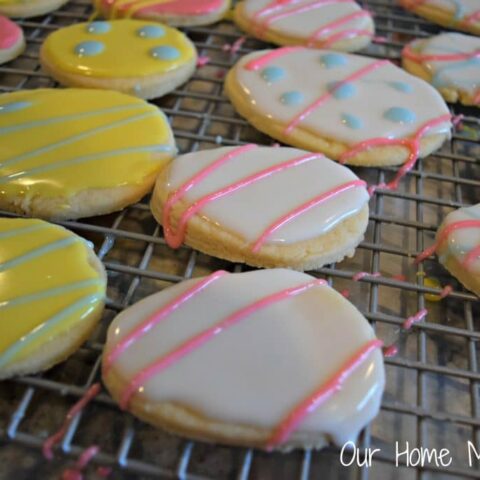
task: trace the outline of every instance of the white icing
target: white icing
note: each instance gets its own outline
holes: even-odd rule
[[[419,6],[427,5],[439,7],[451,13],[458,21],[480,10],[480,4],[478,0],[427,0],[423,1],[413,0],[413,6],[415,6],[415,2],[419,2]]]
[[[297,296],[282,300],[254,313],[222,333],[148,381],[137,397],[148,403],[171,401],[195,410],[214,420],[264,427],[273,429],[290,410],[323,384],[353,353],[375,337],[372,328],[353,305],[328,286],[317,286]],[[242,308],[266,296],[284,289],[305,284],[313,280],[309,275],[282,269],[274,269],[227,275],[214,282],[184,304],[156,326],[120,356],[113,367],[124,378],[129,378],[155,360],[171,351],[180,344]],[[308,415],[299,427],[301,431],[323,432],[330,435],[337,444],[356,438],[360,430],[377,414],[384,386],[384,371],[381,351],[377,349],[370,354],[347,380],[342,388],[312,414]],[[109,327],[104,358],[117,342],[148,316],[193,286],[200,279],[194,279],[177,285],[145,299],[121,313]]]
[[[446,257],[450,255],[454,257],[461,264],[468,253],[476,247],[480,246],[480,228],[466,228],[456,230],[449,235],[447,240],[441,244],[438,253],[439,257],[442,262],[446,261]],[[458,221],[471,220],[480,220],[480,203],[473,206],[459,209],[454,211],[447,215],[443,224],[443,228]],[[477,258],[468,264],[468,270],[476,274],[480,274],[480,258]]]
[[[350,170],[318,154],[316,159],[274,174],[231,194],[215,200],[203,207],[200,214],[227,230],[235,232],[249,242],[254,242],[276,220],[315,197],[341,184],[358,179]],[[369,197],[365,187],[358,187],[341,193],[329,200],[320,204],[296,218],[279,229],[268,238],[267,243],[290,243],[310,239],[327,232],[341,221],[359,212],[368,201]],[[189,205],[206,195],[260,171],[292,159],[307,155],[305,151],[291,148],[259,147],[242,153],[233,157],[187,192],[184,197]],[[171,164],[167,188],[171,192],[178,188],[194,175],[233,149],[229,147],[201,151],[177,157]]]
[[[277,34],[308,40],[318,30],[349,15],[363,10],[354,1],[346,3],[326,3],[316,8],[287,16],[271,22],[268,26],[262,27],[268,20],[279,14],[283,14],[300,7],[314,3],[314,0],[299,0],[281,5],[273,11],[254,17],[266,7],[272,4],[272,0],[247,0],[242,3],[244,16],[250,20],[252,24],[260,28],[260,33],[263,27]],[[373,23],[371,17],[366,16],[355,18],[330,29],[319,38],[324,40],[333,34],[347,30],[356,29],[373,31]]]
[[[317,108],[300,123],[299,127],[322,136],[350,145],[374,138],[382,137],[398,139],[413,136],[424,123],[450,112],[440,94],[427,83],[411,75],[390,63],[387,63],[352,82],[357,92],[349,99],[337,99],[332,96],[321,106]],[[255,52],[243,57],[235,67],[234,71],[246,102],[253,104],[258,116],[263,117],[266,123],[273,118],[282,124],[287,125],[298,115],[327,91],[327,86],[332,82],[341,81],[367,65],[372,64],[376,60],[364,56],[312,49],[301,49],[290,52],[271,60],[263,67],[257,70],[248,70],[244,67],[249,61],[264,56],[268,51]],[[387,110],[394,107],[401,107],[412,111],[417,119],[412,123],[396,123],[385,119],[384,115]],[[281,80],[266,84],[261,73],[266,66],[276,66],[285,70],[286,74]],[[285,105],[280,102],[281,94],[297,89],[304,95],[305,101],[299,105]],[[328,54],[345,57],[347,64],[328,68],[321,61],[322,56]],[[351,128],[341,121],[343,114],[354,115],[362,121],[364,127],[356,129]],[[445,133],[450,131],[450,122],[445,122],[431,129],[429,133]],[[409,94],[391,87],[396,82],[401,82],[413,87]]]
[[[460,60],[446,61],[423,61],[422,64],[429,70],[432,75],[432,84],[437,87],[446,87],[453,86],[467,92],[471,95],[475,95],[480,86],[480,38],[457,33],[445,33],[430,38],[426,40],[418,41],[413,44],[413,49],[421,55],[437,55],[468,54],[478,52],[478,56],[474,58]]]

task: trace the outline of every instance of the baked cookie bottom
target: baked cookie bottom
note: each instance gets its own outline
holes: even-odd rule
[[[313,132],[300,126],[295,128],[289,135],[285,134],[286,125],[272,119],[266,119],[264,115],[256,112],[254,107],[249,103],[241,93],[241,87],[235,76],[235,66],[227,75],[225,83],[225,92],[239,114],[260,131],[286,144],[309,151],[323,153],[330,158],[338,161],[342,155],[353,147],[323,136],[318,132]],[[392,146],[372,147],[348,158],[345,164],[356,166],[373,166],[377,167],[401,165],[407,161],[410,154],[408,149],[401,146],[394,145]],[[425,136],[420,141],[420,158],[427,156],[438,149],[450,137],[446,133]]]
[[[26,47],[25,39],[24,39],[23,34],[21,40],[17,42],[9,48],[0,50],[0,65],[4,63],[8,62],[16,58],[23,53]]]
[[[0,4],[0,14],[10,17],[17,18],[29,18],[44,15],[58,9],[68,2],[68,0],[34,0],[34,1],[14,3],[15,4]]]

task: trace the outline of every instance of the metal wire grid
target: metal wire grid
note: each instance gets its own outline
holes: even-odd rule
[[[202,255],[185,247],[175,252],[166,247],[161,230],[151,216],[146,200],[117,214],[61,224],[92,240],[109,274],[108,301],[103,323],[87,344],[63,364],[42,375],[23,377],[0,384],[0,477],[53,478],[71,457],[78,457],[93,441],[103,449],[92,462],[116,467],[112,478],[179,478],[183,479],[230,478],[246,479],[371,478],[480,478],[478,464],[467,466],[466,442],[470,440],[480,449],[478,342],[480,335],[478,321],[479,305],[475,296],[465,290],[434,261],[415,267],[410,259],[430,241],[442,217],[454,208],[478,202],[480,135],[480,122],[474,109],[455,108],[465,115],[462,125],[442,151],[419,162],[395,192],[379,191],[371,203],[371,218],[367,236],[352,259],[311,272],[324,277],[338,290],[349,288],[352,300],[375,326],[379,336],[387,341],[398,341],[400,354],[387,360],[387,385],[380,415],[361,435],[359,446],[379,448],[372,466],[341,468],[336,449],[267,455],[261,452],[208,445],[181,440],[154,429],[119,411],[104,392],[69,427],[53,466],[48,466],[38,454],[43,440],[60,426],[67,410],[99,376],[100,358],[107,327],[114,315],[141,298],[168,285],[221,268],[237,271],[245,268]],[[268,144],[272,141],[254,130],[238,117],[222,94],[223,74],[241,55],[266,45],[249,38],[235,55],[225,51],[224,46],[238,40],[242,34],[225,21],[213,27],[185,29],[201,53],[212,58],[186,85],[156,103],[169,115],[181,152],[252,142]],[[39,70],[38,49],[46,35],[59,27],[87,19],[92,9],[87,3],[76,0],[49,16],[19,22],[25,31],[29,48],[21,58],[0,68],[0,91],[53,86],[54,82]],[[389,1],[367,1],[363,4],[375,13],[377,34],[382,36],[366,52],[370,55],[398,60],[401,47],[409,40],[438,32],[438,28],[401,10]],[[430,464],[420,468],[395,467],[395,442],[409,441],[411,446],[450,448],[455,459],[447,470]],[[429,296],[440,291],[424,284],[425,274],[455,286],[452,295],[441,302],[428,302]],[[406,336],[399,331],[403,319],[425,306],[430,310],[427,320]],[[389,178],[395,169],[357,169],[358,175],[373,183]],[[370,276],[355,284],[351,279],[357,271],[382,272],[380,277]],[[404,273],[406,280],[391,278]],[[11,459],[11,470],[5,460]]]

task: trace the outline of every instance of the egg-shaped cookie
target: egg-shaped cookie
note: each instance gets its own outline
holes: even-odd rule
[[[480,38],[458,33],[443,33],[439,35],[424,39],[418,39],[405,46],[402,52],[402,63],[406,70],[432,84],[449,103],[459,101],[465,105],[480,106]]]
[[[197,57],[195,46],[184,34],[177,29],[153,22],[127,19],[110,21],[97,21],[89,23],[78,23],[58,30],[50,34],[41,47],[40,58],[43,69],[61,84],[68,86],[116,90],[146,99],[154,98],[167,94],[188,80],[195,70]]]
[[[236,4],[234,18],[237,25],[251,35],[263,40],[279,45],[304,45],[309,47],[324,48],[345,51],[355,51],[365,47],[370,43],[374,34],[374,23],[371,15],[368,11],[363,9],[353,0],[281,0],[244,0]]]
[[[159,171],[176,153],[175,143],[167,119],[158,108],[134,97],[111,91],[79,89],[39,89],[22,91],[0,95],[0,209],[47,219],[70,219],[103,214],[118,210],[141,199],[152,187]]]
[[[290,148],[260,147],[252,144],[239,147],[228,147],[191,153],[177,157],[158,177],[151,202],[151,208],[155,217],[163,226],[165,239],[171,247],[178,248],[183,242],[205,253],[228,260],[263,267],[286,267],[302,270],[312,269],[353,255],[355,248],[363,238],[368,222],[368,195],[365,183],[348,169],[321,155]]]
[[[216,22],[222,19],[230,7],[230,0],[94,0],[95,8],[101,13],[103,17],[110,19],[123,18],[133,18],[157,21],[171,25],[180,26],[208,25]]]
[[[324,281],[302,273],[281,269],[232,274],[220,271],[205,277],[188,280],[144,299],[118,315],[109,328],[103,357],[103,381],[116,401],[144,421],[189,438],[268,449],[319,448],[332,441],[339,445],[355,440],[360,430],[372,420],[378,412],[384,386],[384,371],[381,345],[367,321],[353,305]]]
[[[22,29],[12,21],[5,17],[0,15],[0,65],[16,58],[25,50],[25,41]]]
[[[29,18],[46,14],[58,9],[64,5],[69,0],[30,0],[26,1],[18,0],[0,0],[0,14],[16,18]]]
[[[1,218],[0,226],[0,379],[21,374],[34,373],[46,369],[68,357],[86,340],[99,321],[104,307],[106,283],[105,271],[90,245],[82,238],[59,226],[35,219],[11,219]]]

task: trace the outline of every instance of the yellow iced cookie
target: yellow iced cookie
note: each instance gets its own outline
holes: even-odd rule
[[[116,90],[147,99],[164,95],[189,79],[195,70],[197,55],[194,45],[184,34],[173,28],[156,23],[126,19],[125,20],[103,21],[76,24],[56,31],[49,36],[42,46],[40,55],[42,66],[51,76],[64,85]]]
[[[76,218],[112,212],[137,201],[150,191],[159,171],[176,153],[172,132],[164,115],[158,108],[134,97],[111,91],[72,89],[37,89],[0,95],[0,209],[38,217],[59,219]]]
[[[72,353],[88,338],[101,316],[104,304],[106,284],[106,276],[102,265],[87,242],[82,238],[63,228],[40,220],[22,219],[0,219],[0,378],[43,370],[63,360]]]

